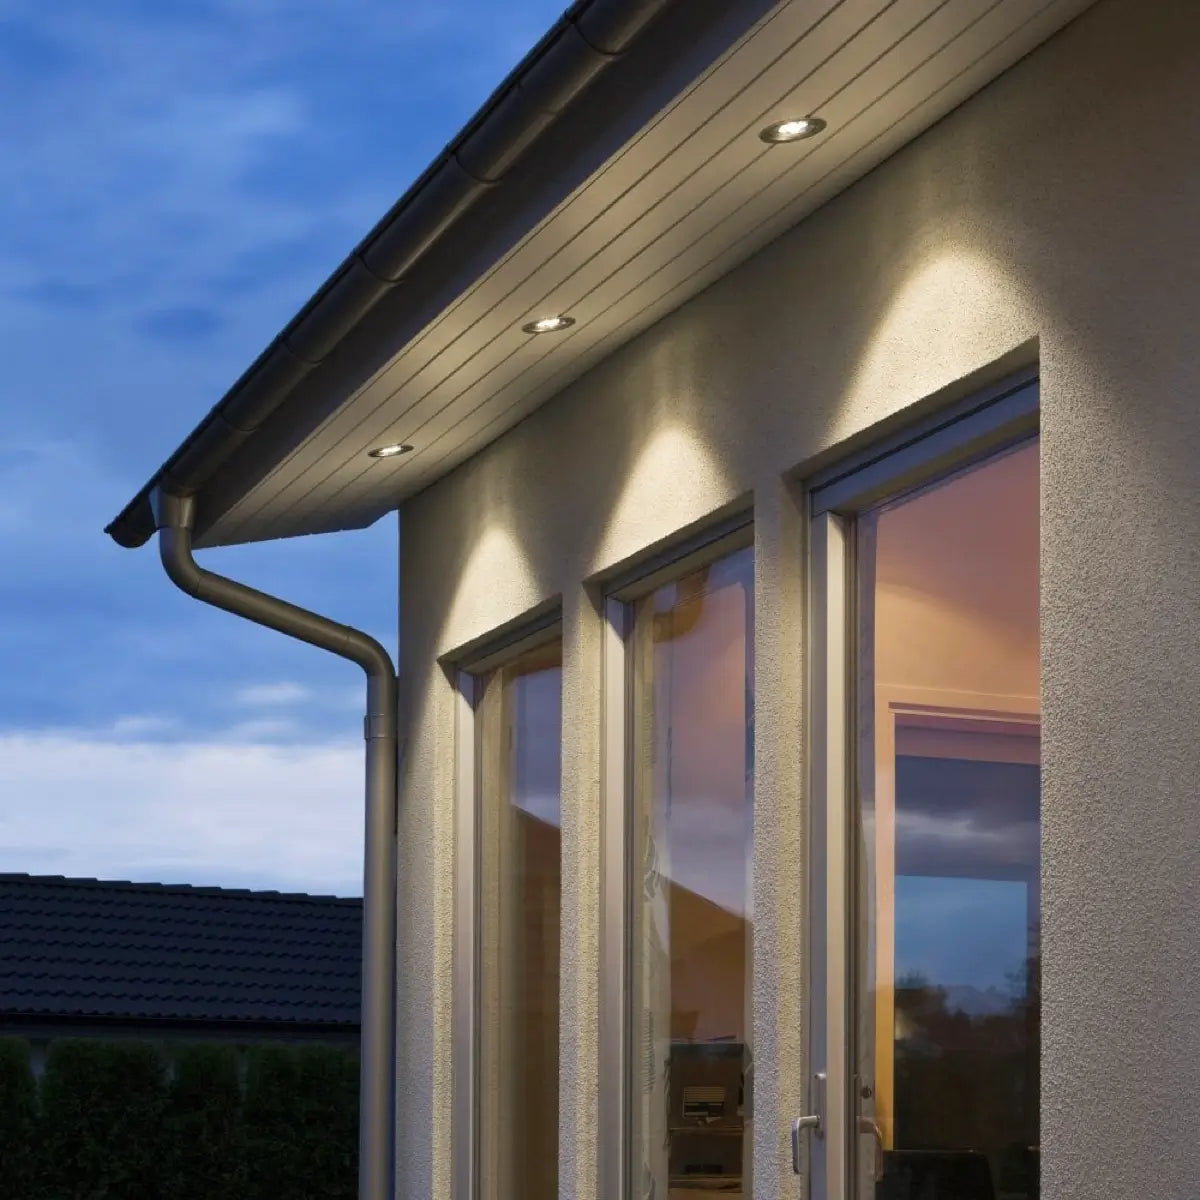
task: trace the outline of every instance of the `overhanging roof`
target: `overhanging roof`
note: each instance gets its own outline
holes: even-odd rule
[[[197,495],[197,545],[237,543],[368,525],[490,442],[606,355],[725,273],[931,125],[1088,6],[1086,0],[579,0],[107,529],[122,545],[140,545],[154,530],[149,500],[155,486]],[[828,127],[817,139],[768,148],[756,135],[771,120],[819,114]],[[551,338],[521,332],[529,319],[562,311],[576,318],[575,327]],[[368,449],[389,442],[411,442],[415,452],[395,459],[370,459]]]

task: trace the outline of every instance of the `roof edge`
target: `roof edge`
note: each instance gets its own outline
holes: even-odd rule
[[[511,170],[569,104],[630,47],[648,25],[669,7],[684,7],[688,0],[576,0],[498,87],[469,122],[371,230],[105,530],[122,547],[137,548],[157,530],[151,499],[157,489],[185,496],[197,492],[242,443],[252,436],[306,376],[325,359],[387,292],[391,292],[487,191],[502,185]]]
[[[130,891],[158,894],[167,893],[219,898],[246,897],[276,901],[319,902],[324,905],[334,903],[346,906],[361,906],[363,898],[339,896],[323,893],[283,892],[270,889],[257,889],[149,881],[115,880],[86,877],[35,874],[20,872],[0,872],[0,886],[7,884],[30,884],[47,887],[76,888],[92,888],[111,891]]]

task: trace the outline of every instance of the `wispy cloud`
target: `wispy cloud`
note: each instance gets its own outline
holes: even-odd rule
[[[120,741],[135,741],[159,734],[174,733],[179,729],[180,723],[176,718],[152,715],[131,715],[118,718],[109,727],[108,732],[113,739]]]
[[[248,685],[237,689],[234,695],[235,702],[240,705],[255,707],[271,707],[293,705],[310,699],[312,692],[306,685],[292,681]]]
[[[351,5],[214,2],[149,8],[136,0],[60,0],[56,4],[9,3],[0,15],[9,52],[0,74],[0,127],[5,146],[0,178],[8,236],[0,236],[0,259],[8,285],[3,314],[36,328],[61,306],[90,306],[102,330],[152,350],[151,373],[188,338],[203,344],[222,328],[239,360],[254,353],[434,154],[540,30],[555,6],[534,2],[500,8],[466,0],[421,7],[370,0]],[[231,364],[222,352],[216,360],[196,363],[205,385],[228,379]],[[182,422],[162,421],[163,432],[175,434]]]
[[[260,744],[124,742],[55,735],[4,735],[0,745],[0,870],[124,879],[259,886],[347,895],[361,894],[361,751],[340,746],[280,747]],[[36,794],[37,804],[13,802]]]
[[[169,584],[152,546],[136,554],[117,549],[99,531],[111,475],[89,455],[85,444],[72,439],[42,440],[16,438],[0,451],[0,560],[8,565],[0,574],[0,729],[42,730],[86,729],[109,737],[114,721],[137,720],[151,712],[155,739],[220,733],[249,709],[286,706],[294,738],[357,736],[356,716],[362,704],[361,672],[354,666],[192,600]],[[393,546],[394,528],[387,524],[358,534],[204,555],[206,564],[352,624],[364,626],[387,644],[394,642],[395,571],[380,566]],[[336,581],[369,570],[375,584],[346,591]]]
[[[221,882],[235,872],[310,888],[356,874],[361,680],[356,668],[187,599],[166,581],[152,548],[131,555],[102,537],[103,526],[437,151],[559,11],[560,0],[450,0],[432,5],[314,0],[202,0],[184,5],[138,0],[0,0],[0,346],[6,380],[0,402],[0,844],[9,867]],[[364,533],[215,552],[205,563],[394,642],[396,595],[394,527],[388,522]]]

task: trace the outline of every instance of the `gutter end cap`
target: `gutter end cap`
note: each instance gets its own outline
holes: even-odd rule
[[[125,549],[137,549],[144,545],[153,535],[156,529],[153,508],[148,494],[144,492],[137,497],[105,527],[104,532],[110,536],[117,545]]]

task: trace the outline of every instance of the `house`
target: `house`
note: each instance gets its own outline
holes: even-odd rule
[[[357,1045],[360,1001],[361,900],[223,888],[0,873],[0,1035],[28,1039],[35,1067],[40,1069],[48,1041],[58,1037],[146,1038],[166,1042],[215,1040],[232,1045],[309,1041]]]
[[[1184,0],[580,0],[108,528],[122,546],[156,540],[170,579],[199,598],[351,659],[367,674],[367,869],[364,917],[362,1195],[373,1200],[754,1196],[1192,1199],[1200,1169],[1196,777],[1200,776],[1200,354],[1199,6]],[[399,512],[399,676],[379,643],[198,567],[192,549],[357,528]]]

